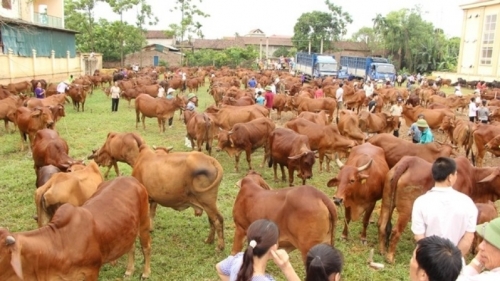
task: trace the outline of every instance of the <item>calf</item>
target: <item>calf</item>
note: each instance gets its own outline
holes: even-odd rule
[[[280,167],[283,181],[286,181],[284,170],[285,165],[288,169],[289,181],[289,185],[293,187],[294,175],[295,170],[298,170],[298,175],[302,180],[302,184],[305,184],[306,180],[312,178],[312,166],[314,165],[315,159],[314,152],[310,149],[308,136],[298,134],[292,130],[283,128],[276,128],[269,136],[268,146],[266,159],[269,159],[269,167],[273,166],[274,176],[274,180],[278,182],[277,173],[277,163]]]
[[[105,142],[98,150],[93,150],[88,159],[92,159],[99,165],[109,167],[104,176],[106,179],[112,166],[114,167],[116,175],[120,176],[117,162],[124,162],[133,167],[139,154],[139,147],[145,143],[141,136],[135,133],[123,133],[109,132]]]
[[[360,215],[364,213],[363,222],[363,229],[361,235],[362,242],[366,245],[366,232],[370,217],[375,207],[377,201],[382,198],[385,177],[389,170],[389,168],[386,162],[383,149],[366,142],[365,144],[354,147],[349,156],[345,165],[337,158],[336,160],[340,170],[336,178],[331,179],[327,184],[328,187],[339,186],[333,200],[337,205],[344,204],[346,221],[344,226],[343,237],[347,239],[348,233],[348,225],[351,220],[357,220]]]
[[[235,170],[239,173],[239,160],[241,152],[245,151],[248,164],[249,170],[253,169],[251,163],[251,153],[261,147],[267,148],[268,138],[269,134],[275,129],[275,125],[268,117],[261,117],[248,122],[235,124],[230,131],[220,129],[218,136],[218,149],[226,151],[230,157],[235,157]],[[265,156],[264,158],[261,166],[263,166],[265,162]],[[266,150],[265,154],[269,153]]]
[[[129,254],[126,276],[132,275],[134,270],[135,239],[139,235],[145,262],[142,277],[147,278],[150,274],[150,264],[151,242],[149,231],[148,206],[148,195],[146,189],[136,179],[129,177],[121,177],[111,181],[105,182],[100,185],[97,192],[81,207],[76,207],[70,204],[64,204],[56,212],[52,220],[48,225],[36,230],[26,232],[12,233],[4,228],[0,228],[0,280],[75,280],[79,279],[90,280],[98,280],[99,271],[103,264],[113,261],[125,254]]]
[[[63,172],[55,174],[43,185],[38,188],[35,193],[35,201],[37,209],[38,226],[41,227],[47,224],[52,218],[58,207],[65,203],[69,203],[75,206],[81,206],[96,192],[99,185],[104,180],[97,165],[93,160],[90,164],[83,169],[68,173]]]
[[[84,86],[79,84],[73,84],[69,86],[68,94],[73,102],[74,109],[76,109],[79,113],[80,107],[80,103],[82,108],[82,112],[84,112],[84,105],[86,100],[87,92],[84,88]]]
[[[29,149],[31,152],[31,148],[34,143],[34,138],[37,131],[45,128],[52,129],[54,124],[52,112],[50,107],[38,107],[31,110],[27,108],[23,107],[19,107],[16,112],[16,122],[19,128],[20,133],[21,137],[21,150],[24,150],[24,143],[29,137]]]
[[[213,122],[210,118],[206,113],[197,113],[193,111],[186,110],[184,113],[184,120],[186,124],[187,136],[191,143],[191,147],[195,150],[194,140],[196,140],[196,147],[200,153],[204,142],[206,145],[206,149],[211,156],[214,131],[214,126]]]
[[[251,222],[260,219],[267,219],[276,223],[280,231],[279,243],[280,247],[285,249],[289,252],[295,249],[299,249],[305,264],[307,254],[310,248],[317,244],[323,243],[334,245],[335,239],[335,228],[337,220],[337,212],[335,206],[328,196],[314,187],[306,185],[272,190],[258,173],[251,171],[240,181],[240,188],[233,207],[233,217],[236,227],[231,254],[233,255],[241,251],[246,232]]]

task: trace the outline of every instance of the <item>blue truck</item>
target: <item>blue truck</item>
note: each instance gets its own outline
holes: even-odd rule
[[[311,78],[332,76],[332,77],[336,78],[338,74],[338,64],[333,55],[322,55],[320,54],[299,52],[296,56],[295,70],[301,73],[304,73],[309,80]]]
[[[388,78],[393,82],[395,81],[396,77],[396,73],[394,65],[389,62],[387,58],[371,57],[340,56],[340,63],[342,68],[347,68],[348,75],[360,78],[367,79],[368,76],[373,80],[384,80]]]

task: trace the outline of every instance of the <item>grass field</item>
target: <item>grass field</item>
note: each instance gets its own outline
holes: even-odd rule
[[[234,173],[234,160],[229,158],[225,152],[214,152],[214,157],[218,159],[224,168],[224,178],[219,189],[218,205],[225,220],[225,250],[219,254],[215,250],[215,246],[202,243],[210,231],[205,213],[202,217],[195,217],[192,209],[179,212],[163,207],[159,207],[155,222],[155,229],[152,233],[152,272],[150,280],[219,280],[213,266],[228,255],[232,246],[234,227],[232,216],[232,206],[238,190],[234,184],[246,174],[247,164],[243,156],[240,162],[241,173]],[[159,133],[156,119],[146,119],[146,130],[135,128],[135,110],[128,108],[126,101],[121,100],[118,113],[111,113],[111,101],[99,90],[87,99],[84,113],[75,111],[70,105],[66,105],[66,116],[57,125],[57,132],[67,141],[70,148],[70,155],[78,159],[86,158],[92,150],[101,146],[109,132],[138,132],[150,145],[165,146],[173,146],[175,151],[189,151],[184,145],[185,127],[176,112],[174,126],[163,134]],[[36,212],[34,201],[35,177],[32,160],[27,154],[27,150],[20,153],[20,137],[18,132],[7,134],[2,127],[0,133],[1,144],[0,149],[0,193],[0,227],[6,227],[15,232],[36,229],[36,222],[31,218]],[[375,261],[384,262],[383,257],[377,254],[377,223],[379,210],[378,207],[372,216],[373,223],[368,226],[368,245],[362,245],[359,239],[361,222],[351,222],[349,241],[343,241],[339,239],[342,230],[343,210],[339,210],[339,222],[336,235],[336,245],[345,255],[345,267],[342,280],[356,281],[373,280],[408,280],[408,265],[414,246],[413,239],[408,226],[398,246],[395,265],[386,264],[384,270],[374,271],[368,267],[366,261],[371,248],[375,248]],[[330,198],[336,190],[326,187],[326,182],[337,174],[337,167],[332,165],[332,172],[319,174],[317,164],[313,168],[314,176],[308,183],[325,192]],[[125,269],[126,256],[119,260],[116,266],[106,265],[102,268],[99,280],[121,280]],[[200,112],[213,103],[204,86],[198,93]],[[254,166],[274,188],[285,187],[281,182],[277,186],[272,180],[272,168]],[[298,250],[291,253],[293,264],[300,276],[305,274]],[[142,255],[137,251],[136,270],[133,279],[139,279],[142,271]],[[278,280],[284,280],[279,270],[270,262],[269,272]],[[264,150],[258,150],[253,156],[253,164],[261,163]],[[131,175],[131,169],[127,164],[119,163],[120,171],[126,175]],[[291,113],[287,113],[279,124],[291,118]],[[112,170],[107,180],[114,178],[116,173]],[[104,175],[106,168],[100,168]]]

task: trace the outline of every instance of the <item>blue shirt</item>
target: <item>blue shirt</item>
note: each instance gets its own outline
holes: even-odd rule
[[[194,111],[196,108],[195,103],[191,101],[189,101],[186,107],[186,110]]]
[[[417,123],[413,123],[410,128],[408,134],[409,136],[412,132],[413,134],[412,138],[417,142],[420,142],[421,137],[422,133],[421,132],[416,124]]]
[[[256,99],[257,104],[264,105],[265,103],[265,98],[262,96],[258,96]]]
[[[251,88],[255,88],[256,86],[256,81],[253,79],[251,79],[248,83],[248,84]]]
[[[430,143],[434,141],[434,138],[432,133],[430,129],[428,128],[426,128],[422,133],[420,140],[420,143],[423,144]]]
[[[171,93],[166,95],[166,99],[169,100],[174,98],[172,94]]]
[[[242,264],[243,260],[243,252],[240,252],[233,256],[230,256],[224,260],[220,262],[219,268],[221,272],[222,273],[227,276],[229,276],[229,280],[231,281],[235,281]],[[250,281],[274,281],[275,279],[271,276],[267,274],[259,276],[253,276]]]

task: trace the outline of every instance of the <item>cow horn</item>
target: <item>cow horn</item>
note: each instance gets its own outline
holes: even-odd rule
[[[228,132],[228,135],[232,135],[233,133],[232,129],[231,131]]]
[[[169,151],[173,150],[174,147],[172,146],[170,146],[166,148],[168,152]]]
[[[16,242],[15,238],[12,236],[7,236],[5,242],[7,246],[12,245]]]
[[[158,148],[154,145],[152,145],[152,148],[155,150]]]
[[[364,171],[365,170],[370,166],[373,161],[373,159],[369,159],[371,160],[366,164],[362,166],[357,168],[358,172]]]
[[[339,160],[341,159],[337,158],[336,158],[336,162],[340,170],[343,166],[345,165]]]
[[[443,142],[439,141],[436,141],[438,144],[443,145]]]

